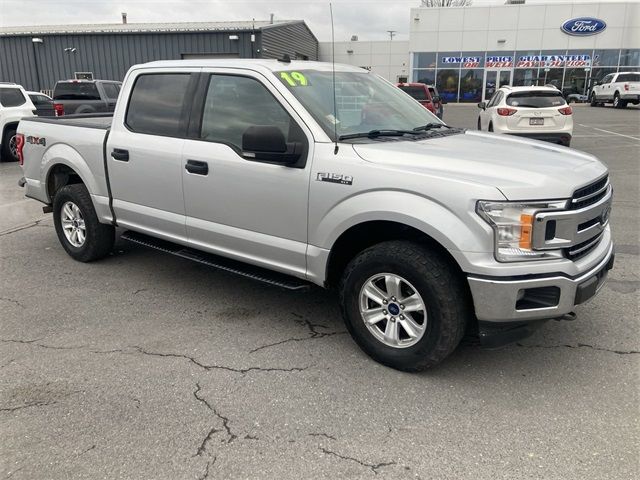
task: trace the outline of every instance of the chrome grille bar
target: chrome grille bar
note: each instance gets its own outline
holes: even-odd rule
[[[571,200],[572,204],[576,204],[597,196],[608,190],[610,186],[610,182],[608,178],[607,179],[607,180],[603,187],[596,191],[592,193],[578,198],[574,198]]]

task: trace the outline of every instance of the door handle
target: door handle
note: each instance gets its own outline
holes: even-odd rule
[[[190,173],[201,175],[208,175],[208,166],[207,162],[201,161],[191,160],[187,160],[185,167],[186,170]]]
[[[115,148],[114,149],[111,153],[112,158],[119,161],[128,162],[129,160],[129,154],[128,150],[127,150]]]

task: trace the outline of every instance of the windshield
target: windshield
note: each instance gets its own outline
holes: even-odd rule
[[[425,89],[423,87],[415,86],[409,86],[403,85],[398,87],[407,93],[413,98],[419,101],[424,101],[428,100]]]
[[[55,87],[53,98],[55,100],[100,100],[100,96],[94,83],[64,82],[59,82]]]
[[[332,76],[332,71],[302,70],[274,72],[280,80],[310,113],[331,139],[335,141],[334,124],[337,130],[338,137],[346,135],[377,130],[410,130],[431,123],[442,123],[438,118],[395,86],[370,73],[364,72],[335,72],[337,119],[334,118]]]
[[[566,104],[565,100],[560,91],[528,91],[526,92],[518,92],[510,94],[507,98],[506,102],[508,106],[527,108],[542,108],[562,106]]]

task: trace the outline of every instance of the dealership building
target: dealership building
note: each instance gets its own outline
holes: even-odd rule
[[[537,85],[552,84],[568,92],[585,93],[592,82],[611,72],[640,70],[640,4],[634,1],[569,3],[558,1],[533,4],[515,0],[499,5],[472,5],[467,7],[415,8],[410,10],[408,42],[342,42],[336,44],[336,61],[365,67],[394,82],[406,80],[437,85],[440,95],[450,102],[478,102],[487,98],[501,85]],[[326,43],[320,43],[320,59],[330,59],[330,50]]]

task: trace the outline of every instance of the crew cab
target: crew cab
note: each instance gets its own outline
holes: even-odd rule
[[[438,95],[435,87],[421,83],[398,83],[396,86],[409,95],[430,111],[435,114],[438,118],[442,119],[443,113],[443,102],[440,96]]]
[[[608,103],[612,103],[614,108],[624,108],[630,103],[636,105],[640,104],[640,72],[619,72],[606,75],[602,80],[595,83],[589,97],[591,106],[599,106]]]
[[[573,317],[574,308],[592,298],[603,284],[615,257],[608,219],[613,195],[606,167],[592,155],[526,139],[449,127],[391,83],[357,67],[305,61],[229,60],[158,61],[130,68],[113,115],[25,119],[18,128],[25,195],[44,203],[53,214],[57,238],[70,257],[83,263],[104,258],[112,249],[118,226],[121,238],[283,288],[301,290],[312,284],[336,290],[347,329],[361,348],[380,363],[413,372],[438,364],[456,348],[465,332],[477,334],[484,346],[493,347],[523,338],[547,319]]]
[[[0,82],[0,161],[17,161],[16,130],[20,119],[24,117],[34,116],[36,108],[25,91],[21,86],[14,83],[4,82]]]

